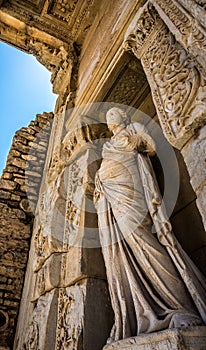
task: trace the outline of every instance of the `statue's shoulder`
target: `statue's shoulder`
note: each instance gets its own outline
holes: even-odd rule
[[[146,130],[144,124],[142,124],[138,122],[132,122],[134,123],[130,123],[127,128],[128,128],[128,130],[135,132],[133,133],[142,134],[146,132]]]

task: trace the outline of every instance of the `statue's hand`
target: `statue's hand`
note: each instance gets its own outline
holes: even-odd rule
[[[134,134],[130,136],[129,135],[128,142],[129,140],[129,145],[130,145],[132,149],[136,149],[139,152],[145,152],[146,150],[146,144],[144,140],[141,135]]]
[[[131,137],[130,135],[131,141],[131,142],[137,146],[133,147],[136,148],[139,152],[148,154],[151,156],[155,155],[156,150],[156,146],[154,141],[150,135],[148,133],[145,127],[141,124],[137,122],[133,123],[131,123],[128,128],[128,131],[132,133]],[[136,144],[135,142],[136,140]]]

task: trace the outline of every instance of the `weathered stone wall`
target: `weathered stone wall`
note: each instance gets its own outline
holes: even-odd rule
[[[50,134],[51,122],[53,117],[53,113],[44,113],[41,115],[37,115],[36,120],[32,121],[28,127],[23,128],[16,132],[8,157],[7,163],[0,180],[0,281],[0,345],[6,345],[11,346],[13,341],[13,333],[15,328],[21,295],[27,261],[33,222],[33,214],[35,210],[41,179]]]

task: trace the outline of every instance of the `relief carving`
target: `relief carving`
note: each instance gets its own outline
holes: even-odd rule
[[[28,43],[29,53],[34,54],[37,58],[48,70],[52,71],[62,63],[62,61],[66,60],[67,56],[68,56],[68,52],[63,46],[59,48],[55,47],[53,47],[47,43],[43,43],[43,42],[35,38],[30,38],[29,42]]]
[[[64,289],[60,289],[58,309],[58,322],[56,338],[56,345],[55,349],[58,350],[68,349],[69,350],[76,350],[80,348],[81,344],[81,338],[83,330],[84,306],[85,301],[84,296],[86,292],[84,286],[75,285]]]
[[[176,1],[164,0],[154,0],[153,3],[159,13],[173,34],[176,38],[186,50],[190,52],[194,59],[203,67],[203,71],[206,76],[206,66],[205,62],[206,46],[206,37],[205,33],[202,29],[195,21]]]
[[[65,22],[69,22],[74,10],[78,0],[69,1],[61,0],[57,0],[53,2],[53,5],[51,9],[51,13],[59,19],[65,21]]]
[[[196,25],[201,26],[204,28],[206,28],[206,5],[205,5],[205,9],[203,5],[200,5],[200,1],[199,3],[193,0],[178,0],[179,5],[182,6],[182,11],[186,10],[187,12],[191,17],[190,17],[194,23],[193,24],[192,26],[194,27]],[[205,3],[205,1],[203,2]]]
[[[95,173],[99,165],[101,156],[98,152],[98,147],[109,134],[107,126],[103,123],[96,123],[84,115],[81,121],[82,125],[66,135],[62,143],[62,149],[61,153],[68,170],[67,191],[66,214],[66,219],[64,237],[64,251],[68,250],[70,246],[81,246],[87,239],[93,239],[91,226],[87,226],[87,220],[89,216],[93,223],[94,221],[91,217],[95,211],[93,205],[94,179]],[[96,235],[96,225],[94,230]],[[91,124],[89,126],[89,120]],[[90,238],[88,237],[90,232]],[[95,241],[97,238],[95,235]]]
[[[193,60],[184,49],[176,40],[163,22],[157,20],[158,28],[154,28],[154,18],[159,18],[154,16],[153,11],[151,14],[151,7],[148,7],[140,17],[140,25],[138,19],[136,25],[125,41],[125,47],[133,52],[141,60],[143,67],[148,79],[161,124],[168,140],[176,147],[181,147],[191,136],[196,128],[204,123],[206,110],[205,80],[198,70]],[[147,27],[141,32],[145,22]],[[148,21],[148,13],[152,19]],[[144,23],[145,13],[146,18]],[[141,36],[141,41],[138,40]]]
[[[45,345],[48,341],[47,337],[49,336],[52,345],[52,339],[54,336],[52,333],[52,328],[55,330],[55,316],[53,318],[53,323],[52,327],[49,324],[48,329],[50,326],[50,333],[47,328],[47,324],[49,321],[49,316],[51,312],[55,315],[55,299],[57,299],[57,295],[56,291],[52,291],[39,298],[34,308],[28,328],[26,329],[26,333],[25,340],[23,346],[23,350],[35,350],[44,349]]]
[[[2,40],[19,47],[22,49],[26,50],[27,48],[26,42],[27,38],[27,35],[19,30],[11,27],[1,21],[0,22],[0,37]]]
[[[125,39],[124,45],[127,50],[132,50],[136,55],[139,59],[141,56],[141,51],[142,47],[146,45],[147,41],[150,37],[152,33],[156,31],[159,25],[159,21],[161,22],[160,18],[157,12],[154,7],[150,2],[142,11],[139,16],[138,20],[131,24],[133,28],[131,30],[129,26],[129,31],[130,33],[127,32],[125,36],[126,40]]]
[[[82,203],[82,199],[84,195],[83,180],[84,175],[82,169],[80,168],[78,163],[75,162],[69,166],[69,170],[68,183],[67,192],[66,215],[66,223],[64,241],[64,248],[66,249],[78,239],[79,230],[81,217]]]
[[[66,215],[66,219],[64,239],[64,249],[68,250],[70,246],[81,245],[81,240],[83,239],[84,231],[85,200],[87,185],[86,178],[87,172],[87,168],[88,164],[86,164],[87,159],[86,159],[85,154],[69,166],[69,171],[67,192]]]
[[[66,177],[66,173],[64,170],[62,173],[52,185],[47,184],[47,189],[42,193],[40,197],[39,208],[38,212],[36,216],[36,226],[38,228],[34,237],[34,242],[35,254],[36,260],[34,260],[34,271],[38,271],[41,267],[45,261],[52,253],[61,252],[63,251],[63,243],[64,221],[65,214],[66,192],[65,185]],[[35,227],[34,230],[35,233]]]

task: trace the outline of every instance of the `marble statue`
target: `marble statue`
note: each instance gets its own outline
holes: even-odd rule
[[[149,157],[155,154],[155,143],[141,123],[126,124],[127,117],[125,111],[115,107],[109,110],[106,115],[107,124],[114,136],[104,144],[102,154],[103,159],[95,180],[96,186],[94,198],[98,214],[100,240],[105,263],[112,305],[114,312],[114,323],[108,343],[129,337],[175,327],[183,327],[206,324],[206,283],[205,279],[181,247],[173,233],[165,212],[158,187]],[[154,225],[157,233],[152,233],[152,225]]]

